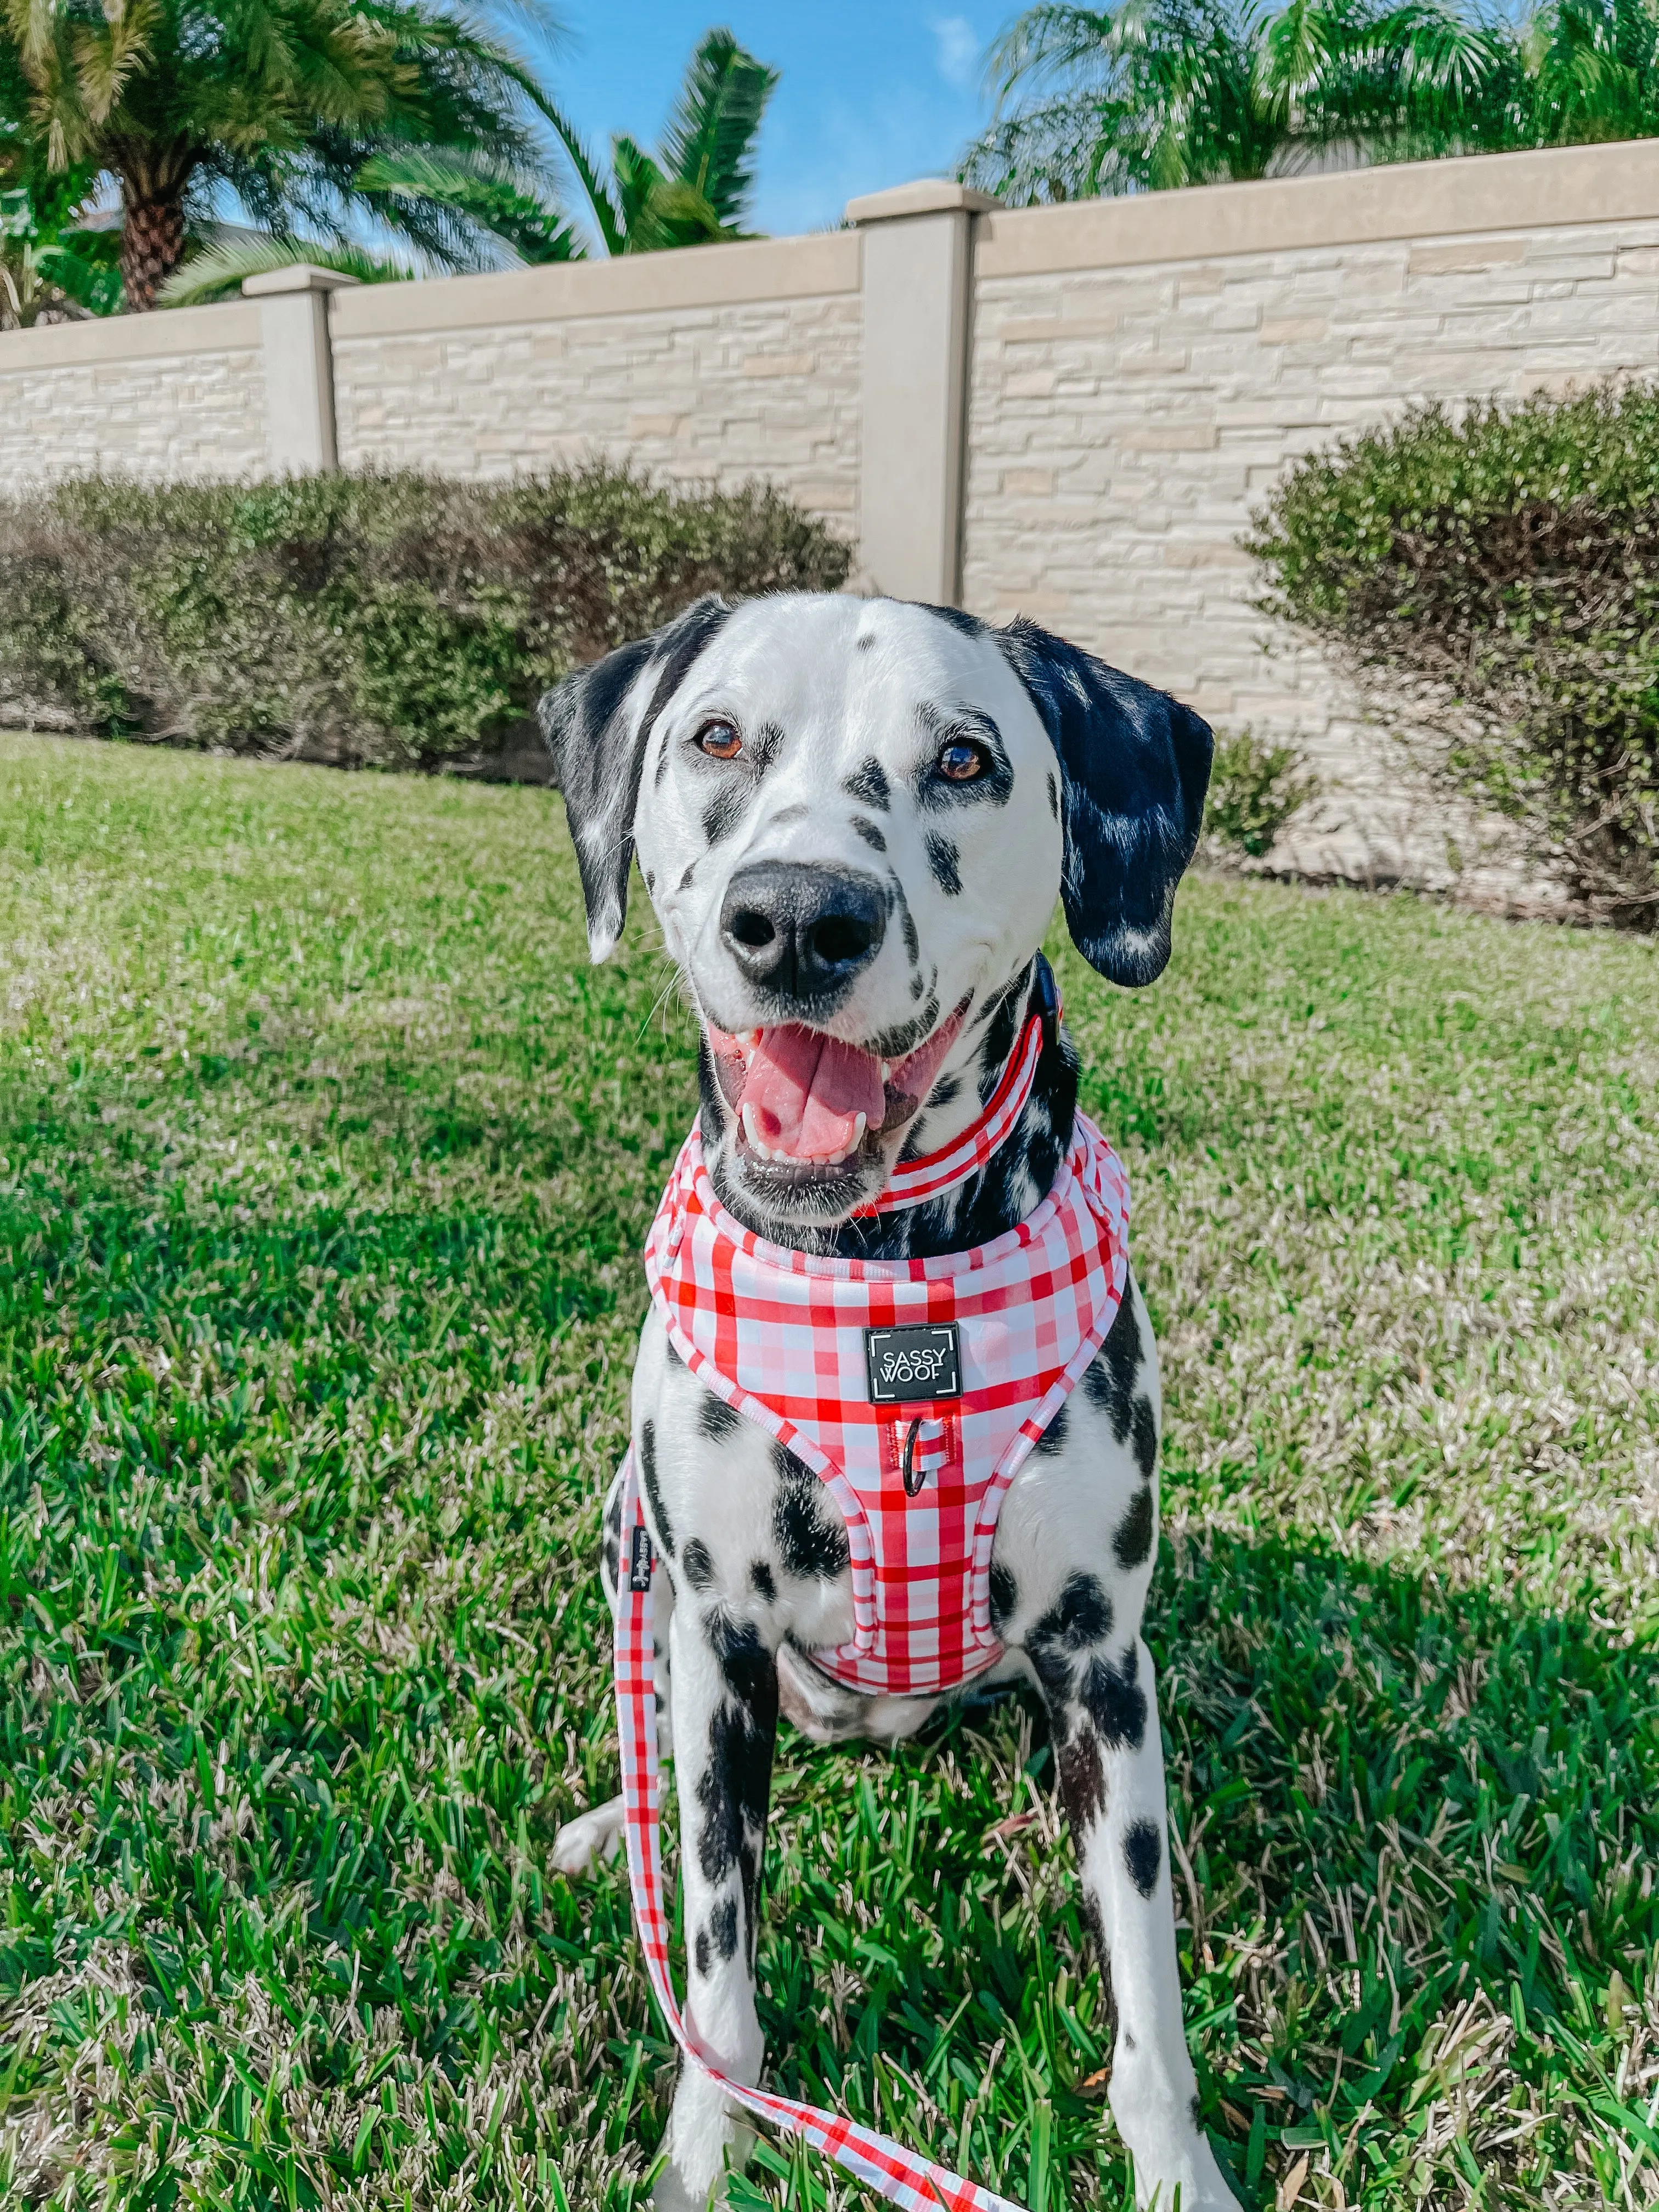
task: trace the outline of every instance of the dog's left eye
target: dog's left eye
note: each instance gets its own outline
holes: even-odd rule
[[[982,746],[969,740],[953,739],[941,750],[936,764],[939,774],[947,780],[957,782],[971,781],[983,775],[990,764],[988,755]]]
[[[735,726],[728,720],[715,719],[703,725],[696,732],[694,742],[708,756],[720,761],[730,761],[736,758],[743,750],[743,740]]]

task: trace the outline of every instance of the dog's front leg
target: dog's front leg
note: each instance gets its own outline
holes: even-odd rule
[[[717,1604],[700,1608],[687,1589],[681,1592],[670,1631],[689,1992],[686,2016],[694,2039],[723,2072],[749,2086],[759,2081],[763,2045],[754,2001],[757,1920],[778,1705],[776,1659],[751,1624],[737,1622]],[[702,2212],[727,2166],[740,2165],[752,2132],[741,2115],[697,2068],[686,2064],[677,2088],[668,2136],[669,2163],[654,2196],[660,2212]]]
[[[1183,2028],[1166,1824],[1166,1794],[1152,1661],[1138,1636],[1115,1654],[1107,1644],[1083,1655],[1074,1669],[1043,1669],[1060,1784],[1085,1897],[1101,1944],[1119,2021],[1108,2099],[1133,2162],[1137,2203],[1168,2212],[1239,2212],[1197,2119],[1195,2079]]]

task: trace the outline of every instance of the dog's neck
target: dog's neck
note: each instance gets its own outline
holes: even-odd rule
[[[1013,1127],[984,1167],[933,1200],[819,1228],[777,1222],[759,1215],[732,1191],[723,1171],[722,1137],[730,1124],[705,1046],[700,1055],[702,1131],[716,1194],[745,1226],[775,1243],[824,1256],[870,1260],[930,1258],[982,1245],[1026,1218],[1047,1195],[1072,1140],[1079,1063],[1067,1038],[1058,1031],[1040,1054],[1029,1098]],[[1035,963],[1030,963],[972,1014],[908,1133],[899,1157],[907,1161],[939,1151],[972,1126],[991,1100],[1036,1002]]]

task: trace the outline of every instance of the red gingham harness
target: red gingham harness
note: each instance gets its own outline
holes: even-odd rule
[[[647,1278],[676,1351],[708,1388],[811,1466],[835,1497],[847,1522],[854,1589],[854,1638],[815,1658],[823,1669],[859,1690],[918,1694],[956,1687],[1001,1656],[990,1621],[988,1582],[997,1516],[1010,1483],[1111,1328],[1127,1280],[1127,1185],[1121,1162],[1081,1115],[1053,1189],[1029,1219],[981,1248],[928,1260],[886,1262],[816,1258],[765,1243],[739,1224],[714,1194],[696,1128],[686,1141],[647,1243]],[[660,1794],[653,1672],[653,1555],[631,1449],[624,1461],[615,1663],[629,1880],[647,1968],[663,2014],[683,2051],[734,2102],[805,2140],[908,2212],[1018,2212],[1012,2203],[871,2130],[805,2103],[736,2083],[715,2063],[677,2005],[669,1972],[660,1856]],[[1042,1038],[1034,1020],[981,1122],[947,1152],[897,1171],[882,1203],[915,1203],[972,1174],[1008,1133],[1025,1102]],[[872,1406],[866,1332],[921,1324],[957,1328],[960,1395]]]

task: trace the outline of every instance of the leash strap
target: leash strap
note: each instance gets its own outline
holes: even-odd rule
[[[1022,1035],[982,1115],[950,1146],[915,1160],[895,1165],[884,1190],[868,1204],[854,1210],[854,1218],[864,1218],[923,1202],[958,1184],[984,1167],[1012,1131],[1028,1103],[1045,1041],[1057,1032],[1060,1010],[1051,975],[1041,954],[1037,1002],[1029,1016]]]
[[[631,1448],[624,1461],[621,1522],[628,1540],[619,1560],[615,1643],[615,1674],[626,1822],[626,1847],[635,1920],[651,1981],[662,2014],[682,2051],[732,2102],[808,2143],[906,2212],[1019,2212],[1020,2208],[860,2124],[806,2104],[734,2082],[702,2050],[677,2003],[668,1968],[669,1919],[664,1903],[660,1848],[660,1789],[653,1678],[653,1564]]]

